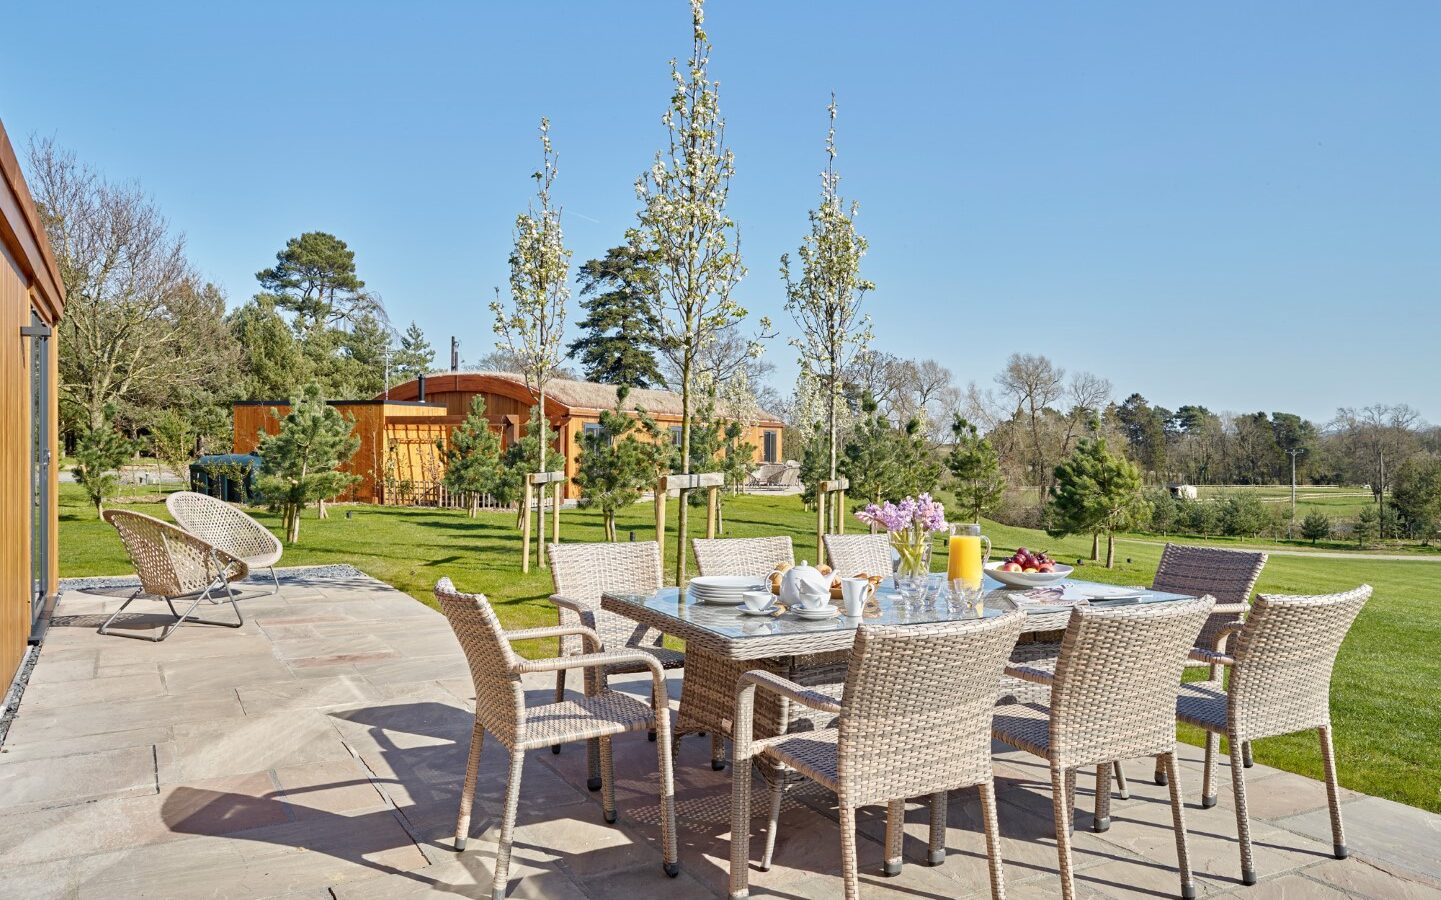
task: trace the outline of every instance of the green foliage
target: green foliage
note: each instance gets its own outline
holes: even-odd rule
[[[546,431],[544,458],[541,454],[541,424],[540,405],[532,406],[522,437],[504,449],[501,475],[493,487],[492,494],[498,503],[507,504],[519,501],[523,496],[525,477],[534,472],[548,472],[563,469],[565,457],[557,450],[555,442],[558,436],[552,432]],[[539,463],[540,469],[534,468]]]
[[[74,454],[75,464],[72,470],[77,482],[84,490],[89,501],[94,505],[97,517],[101,514],[105,500],[116,493],[118,486],[118,469],[131,459],[136,450],[135,444],[116,431],[108,414],[102,424],[82,431]]]
[[[148,442],[152,453],[165,467],[183,480],[187,479],[189,463],[194,459],[197,441],[199,437],[198,430],[184,413],[169,409],[158,412],[152,419],[148,431]]]
[[[415,321],[411,321],[406,331],[400,336],[398,346],[391,358],[391,376],[392,384],[408,381],[428,372],[433,366],[436,353]]]
[[[874,398],[868,393],[863,396],[861,405],[862,415],[844,449],[839,467],[840,473],[849,479],[851,495],[857,499],[878,503],[886,499],[901,499],[893,494],[897,469],[895,455],[894,430],[890,422],[879,410]]]
[[[1435,535],[1441,522],[1441,457],[1408,459],[1397,472],[1393,484],[1389,508],[1394,508],[1402,524],[1409,535],[1427,542]]]
[[[664,445],[638,440],[635,431],[647,417],[642,409],[632,415],[623,410],[629,388],[623,387],[618,391],[616,408],[600,413],[599,428],[586,431],[579,439],[581,451],[574,480],[581,492],[580,506],[598,508],[602,514],[606,541],[617,540],[616,523],[617,511],[636,502],[644,491],[654,486],[660,456],[669,456],[668,441]],[[657,430],[652,421],[648,431],[654,434]]]
[[[576,325],[584,334],[569,345],[568,352],[580,362],[587,379],[602,383],[638,388],[658,388],[664,382],[654,351],[649,342],[660,332],[661,326],[650,300],[656,289],[653,255],[626,244],[608,250],[605,256],[587,261],[579,268],[581,305],[588,315]]]
[[[1004,494],[1006,482],[1001,473],[998,454],[990,441],[980,435],[977,428],[958,414],[952,423],[953,447],[946,459],[946,464],[954,480],[952,486],[959,510],[971,521],[979,522],[980,518],[999,504]]]
[[[296,332],[303,337],[308,337],[326,328],[357,323],[364,314],[379,314],[380,306],[378,299],[364,291],[365,284],[357,275],[354,253],[343,240],[325,232],[308,232],[288,240],[286,246],[276,254],[276,266],[257,272],[256,277],[274,305],[293,314]]]
[[[341,493],[359,479],[354,475],[338,471],[338,467],[351,459],[359,445],[359,439],[351,435],[353,424],[324,401],[319,385],[310,384],[291,403],[289,413],[281,420],[278,433],[261,438],[258,451],[263,461],[259,489],[268,504],[283,515],[286,541],[293,544],[299,540],[300,513],[307,503],[324,501]]]
[[[1148,530],[1156,534],[1168,535],[1179,529],[1182,522],[1182,514],[1181,503],[1166,488],[1155,488],[1145,491],[1146,500],[1151,509]]]
[[[297,383],[302,383],[309,366],[301,345],[285,318],[279,312],[272,297],[260,295],[230,314],[229,323],[234,338],[242,349],[242,395],[250,399],[288,397],[293,394]]]
[[[1360,510],[1353,525],[1353,535],[1357,541],[1358,547],[1363,548],[1375,540],[1379,532],[1380,516],[1376,509],[1370,505]]]
[[[1214,502],[1198,500],[1178,501],[1178,519],[1182,522],[1184,531],[1191,534],[1206,535],[1220,534],[1222,530],[1222,521],[1220,504]]]
[[[1080,440],[1074,452],[1055,469],[1055,480],[1050,499],[1048,532],[1057,537],[1082,533],[1107,534],[1107,569],[1114,565],[1114,531],[1134,527],[1148,518],[1149,510],[1143,492],[1143,479],[1136,465],[1109,450],[1103,437],[1087,437]]]
[[[911,418],[904,426],[893,433],[894,480],[888,491],[891,500],[933,491],[941,478],[943,467],[933,452],[924,432],[920,418]]]
[[[1307,514],[1304,518],[1301,525],[1301,534],[1304,539],[1311,541],[1314,546],[1319,541],[1330,537],[1332,530],[1332,524],[1330,518],[1320,511],[1314,511]]]
[[[1150,406],[1144,397],[1138,393],[1133,393],[1115,409],[1115,417],[1120,423],[1130,449],[1131,457],[1140,464],[1144,471],[1160,474],[1166,470],[1167,450],[1165,423],[1171,418],[1171,413],[1163,408]]]
[[[1222,532],[1228,536],[1253,537],[1267,530],[1273,520],[1265,504],[1253,494],[1245,492],[1238,492],[1225,497],[1220,504],[1220,515]]]
[[[445,453],[446,467],[443,483],[452,493],[469,495],[468,511],[472,518],[476,515],[480,497],[484,494],[499,495],[499,486],[504,480],[500,437],[492,430],[488,419],[483,395],[477,395],[465,420],[450,433],[449,447],[441,446]]]

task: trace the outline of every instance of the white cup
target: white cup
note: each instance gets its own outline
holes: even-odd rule
[[[749,591],[742,594],[742,599],[745,606],[749,610],[758,612],[768,607],[774,600],[774,595],[767,591]]]
[[[816,593],[804,592],[799,595],[798,600],[801,607],[809,611],[817,611],[821,610],[830,604],[830,593],[827,591],[823,593]]]
[[[866,603],[874,593],[875,586],[869,579],[861,578],[841,578],[842,601],[845,615],[849,617],[857,617],[861,616]]]

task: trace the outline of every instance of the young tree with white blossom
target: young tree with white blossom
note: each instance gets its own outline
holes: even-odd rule
[[[789,253],[781,256],[780,266],[787,293],[786,307],[802,332],[790,342],[800,353],[804,371],[811,373],[822,391],[830,480],[837,477],[840,409],[844,374],[864,352],[872,336],[869,319],[859,311],[864,294],[875,286],[860,276],[860,264],[869,244],[856,230],[854,220],[859,206],[846,204],[839,191],[840,176],[836,171],[835,123],[837,108],[833,94],[828,109],[830,120],[826,143],[827,165],[821,174],[822,194],[819,207],[809,213],[810,229],[798,250],[800,274],[794,278]]]
[[[537,396],[539,440],[538,471],[544,471],[547,419],[544,413],[547,382],[552,378],[560,357],[569,289],[568,274],[571,252],[564,245],[560,208],[552,206],[551,189],[558,170],[549,135],[549,119],[541,118],[540,131],[543,156],[542,169],[532,174],[537,183],[537,200],[516,218],[513,248],[509,256],[511,301],[509,310],[502,302],[498,288],[490,307],[495,317],[494,330],[498,336],[497,349],[519,363],[528,389]]]
[[[700,393],[700,356],[720,332],[743,319],[747,313],[730,295],[746,272],[740,258],[738,229],[726,210],[730,180],[734,171],[734,155],[724,144],[724,121],[719,112],[717,85],[708,78],[708,57],[711,47],[703,27],[703,1],[692,0],[693,48],[684,71],[673,58],[670,65],[674,89],[663,120],[669,139],[649,169],[636,180],[636,193],[642,205],[636,226],[627,233],[630,243],[655,256],[655,277],[651,301],[661,328],[653,343],[669,358],[678,373],[682,405],[680,458],[684,473],[690,473],[692,419]],[[682,502],[679,512],[676,571],[677,581],[685,581],[687,504]]]

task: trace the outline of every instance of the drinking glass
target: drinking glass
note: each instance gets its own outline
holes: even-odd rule
[[[949,600],[952,610],[978,616],[983,615],[985,606],[984,600],[985,590],[983,585],[975,585],[964,578],[956,578],[949,581]]]

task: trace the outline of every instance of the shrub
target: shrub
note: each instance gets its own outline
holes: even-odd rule
[[[1357,541],[1358,547],[1363,548],[1377,536],[1380,518],[1378,513],[1374,507],[1368,506],[1360,511],[1352,527],[1352,532]]]
[[[1150,521],[1148,527],[1150,532],[1166,535],[1178,529],[1181,524],[1181,512],[1180,503],[1171,495],[1170,491],[1163,488],[1154,488],[1146,491],[1146,497],[1151,509]]]
[[[1311,541],[1314,546],[1319,540],[1330,538],[1332,529],[1331,520],[1325,514],[1318,511],[1314,511],[1307,514],[1302,521],[1301,532],[1303,538]]]
[[[1241,493],[1228,496],[1221,503],[1220,515],[1222,532],[1228,536],[1253,537],[1267,530],[1273,519],[1265,505],[1259,498],[1251,494]]]
[[[1220,506],[1215,502],[1200,500],[1178,501],[1179,519],[1181,520],[1183,529],[1188,533],[1199,535],[1212,535],[1220,532],[1221,514]]]

